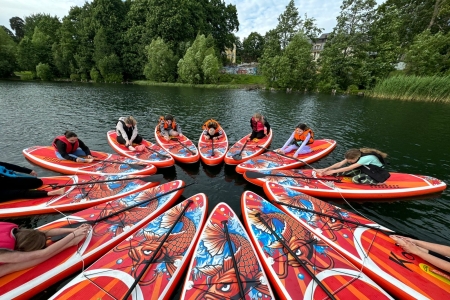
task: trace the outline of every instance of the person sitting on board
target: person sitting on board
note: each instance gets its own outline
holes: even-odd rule
[[[91,225],[83,224],[76,228],[57,228],[44,231],[32,229],[25,229],[19,228],[16,224],[7,222],[0,222],[0,277],[4,276],[11,273],[29,268],[39,264],[45,261],[53,256],[70,247],[76,245],[85,238],[91,229]],[[47,238],[54,236],[63,235],[67,234],[65,237],[47,246]]]
[[[297,150],[292,157],[297,158],[299,154],[304,154],[312,152],[312,149],[308,146],[314,142],[314,133],[306,124],[300,123],[296,127],[294,131],[284,145],[278,152],[283,154],[288,153],[294,150]]]
[[[223,135],[223,130],[219,123],[215,120],[213,119],[209,119],[204,123],[202,127],[203,129],[203,136],[204,134],[206,140],[208,140],[212,139],[216,140],[220,139]]]
[[[395,235],[389,235],[395,241],[398,246],[402,247],[405,252],[410,253],[416,255],[437,267],[447,272],[450,272],[450,247],[443,245],[417,240],[406,237]]]
[[[175,118],[171,115],[169,114],[164,117],[161,116],[160,119],[159,126],[159,130],[161,134],[166,140],[170,140],[170,137],[178,137],[176,136],[182,137],[181,127],[176,123]]]
[[[356,184],[379,184],[385,182],[390,176],[389,172],[384,169],[385,160],[387,154],[375,149],[367,148],[362,148],[360,149],[349,149],[345,154],[345,159],[327,168],[315,170],[318,174],[320,176],[336,174],[339,176],[352,176],[352,182]],[[349,166],[343,167],[346,164],[350,164]]]
[[[126,117],[120,117],[116,127],[117,139],[116,137],[117,142],[121,144],[126,146],[131,152],[137,150],[133,147],[133,143],[138,144],[142,143],[143,138],[138,134],[137,121],[131,116]]]
[[[264,117],[264,116],[259,113],[255,113],[251,118],[250,121],[250,125],[252,129],[252,133],[248,139],[248,141],[255,139],[260,139],[266,136],[270,131],[270,125]]]
[[[43,185],[43,181],[35,176],[38,174],[33,170],[27,168],[4,162],[0,162],[0,202],[4,201],[20,199],[33,199],[51,196],[62,195],[64,192],[64,188],[49,191],[41,190],[34,190]]]
[[[53,142],[53,146],[56,150],[56,156],[60,159],[71,160],[77,162],[89,163],[94,161],[93,157],[90,152],[89,148],[79,139],[75,133],[70,131],[66,131],[63,135],[56,137]],[[78,156],[85,156],[88,158],[82,158]]]

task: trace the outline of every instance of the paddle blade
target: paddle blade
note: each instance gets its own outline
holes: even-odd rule
[[[137,178],[135,179],[141,180],[145,182],[153,182],[160,181],[164,178],[162,174],[157,174],[149,176],[148,176]]]
[[[235,160],[241,160],[242,158],[241,154],[236,154],[231,157]]]
[[[265,174],[257,172],[251,171],[246,171],[245,174],[247,177],[252,179],[263,178],[271,175],[269,174]]]

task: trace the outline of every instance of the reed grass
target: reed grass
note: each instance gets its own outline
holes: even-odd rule
[[[377,98],[392,99],[397,99],[407,101],[418,101],[441,102],[450,102],[450,75],[442,77],[440,76],[425,76],[421,77],[417,76],[408,76],[402,75],[400,76],[395,76],[387,78],[376,85],[373,90],[369,91],[366,95]]]

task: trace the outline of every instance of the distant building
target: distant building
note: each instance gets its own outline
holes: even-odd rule
[[[222,68],[221,73],[236,74],[241,74],[256,75],[258,71],[258,63],[246,63],[241,65],[233,66],[226,66]]]
[[[313,44],[311,53],[312,51],[313,59],[316,61],[320,56],[320,52],[323,51],[324,47],[330,33],[324,33],[318,38],[316,40]]]

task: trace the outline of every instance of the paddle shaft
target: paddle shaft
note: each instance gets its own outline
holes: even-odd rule
[[[180,142],[178,138],[171,138],[171,140],[173,140],[177,142],[181,145],[193,155],[195,155],[195,153],[185,145],[181,142]]]
[[[331,215],[304,208],[289,204],[284,203],[279,201],[272,201],[278,204],[290,207],[304,211],[313,213],[319,215],[328,217],[337,220],[360,226],[372,229],[377,230],[389,236],[390,235],[395,234],[395,232],[391,231],[383,230],[383,229],[368,225],[362,224],[358,222],[345,219],[341,218]]]
[[[260,145],[257,146],[267,151],[272,152],[273,152],[278,155],[281,156],[295,160],[296,160],[303,163],[308,166],[312,168],[313,169],[315,168],[311,166],[311,165],[304,161],[300,159],[292,157],[279,153],[276,151],[268,149],[262,146],[258,146]]]
[[[274,174],[267,174],[251,171],[246,171],[246,176],[250,178],[260,178],[272,176],[277,177],[297,178],[314,180],[333,181],[337,182],[341,182],[341,180],[339,179],[315,178],[317,177],[296,176],[292,175]]]
[[[160,153],[157,151],[150,148],[146,146],[146,149],[157,154],[157,156],[165,158],[169,158],[171,157]]]
[[[285,248],[295,259],[305,270],[322,289],[327,295],[330,299],[335,300],[337,299],[331,293],[309,269],[304,262],[300,259],[298,257],[294,252],[283,240],[267,223],[262,217],[261,219],[261,214],[257,213],[255,216],[263,223],[276,238]]]
[[[122,164],[133,166],[146,167],[146,165],[142,164],[138,164],[122,162],[118,161],[104,160],[99,159],[95,158],[94,157],[94,161],[107,162],[109,163]]]
[[[211,152],[212,152],[211,157],[214,156],[215,156],[214,151],[214,139],[215,138],[211,137],[211,149],[212,147]]]
[[[130,287],[125,295],[122,299],[126,300],[130,296],[134,289],[146,272],[147,270],[153,262],[154,258],[155,260],[156,255],[160,250],[181,218],[184,216],[185,212],[189,206],[193,201],[192,200],[188,200],[186,205],[176,220],[166,234],[164,238],[160,243],[157,248],[153,251],[152,256],[146,263],[144,267],[141,272],[135,280],[131,287]]]
[[[161,174],[157,174],[157,175],[141,177],[117,179],[110,180],[96,181],[86,182],[70,184],[63,185],[51,184],[47,184],[53,188],[54,189],[58,188],[71,186],[86,185],[90,184],[103,183],[121,181],[138,180],[142,180],[147,182],[151,181],[151,177],[155,176],[155,179],[152,180],[157,181],[156,177],[157,178],[160,177]]]
[[[240,273],[237,264],[232,247],[231,241],[229,235],[227,223],[229,221],[225,220],[221,222],[224,227],[224,231],[227,241],[228,246],[230,251],[234,269],[235,270],[236,278],[238,283],[240,295],[241,298],[239,299],[245,299],[245,295],[244,290],[241,279],[240,278]]]
[[[244,144],[238,153],[232,156],[233,159],[236,160],[241,160],[242,158],[241,154],[245,147],[246,147],[248,140],[247,138]]]

